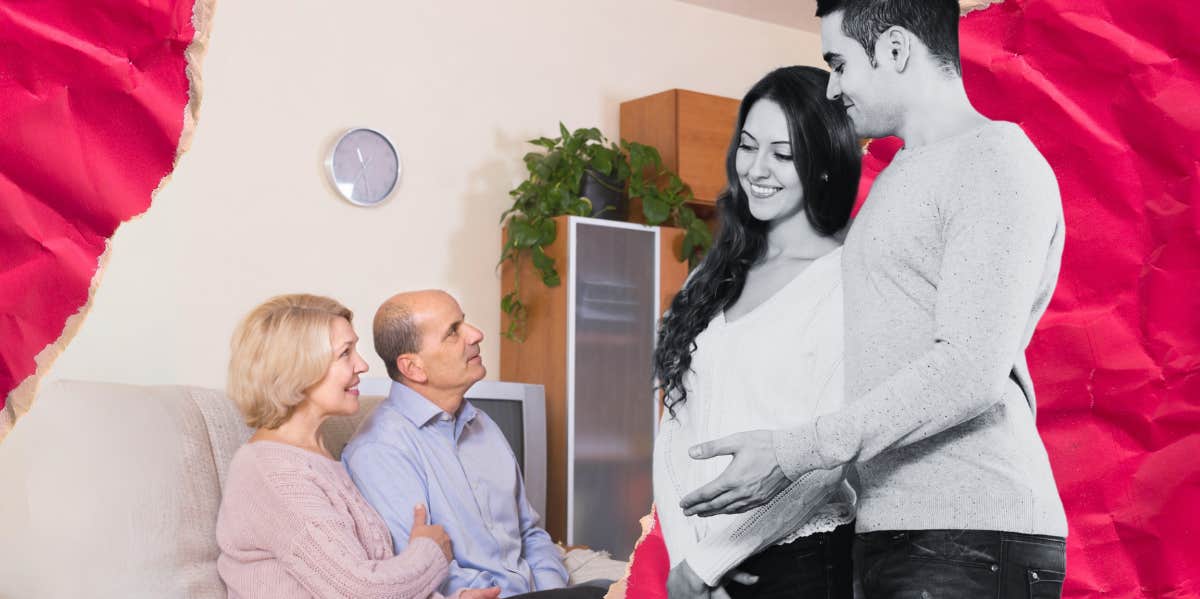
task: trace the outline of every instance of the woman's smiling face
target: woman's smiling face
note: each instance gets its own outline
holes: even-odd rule
[[[746,117],[742,130],[736,157],[736,169],[740,184],[748,199],[748,207],[754,218],[763,221],[777,221],[791,217],[800,211],[804,194],[799,174],[795,165],[787,118],[778,103],[764,97],[754,103]]]

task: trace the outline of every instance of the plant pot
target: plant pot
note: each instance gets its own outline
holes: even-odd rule
[[[580,195],[589,199],[592,205],[591,217],[605,219],[623,221],[628,218],[629,202],[624,190],[624,182],[618,179],[589,169],[583,175],[580,186]]]

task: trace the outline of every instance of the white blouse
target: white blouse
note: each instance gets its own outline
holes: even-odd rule
[[[688,391],[686,403],[676,407],[674,418],[664,411],[654,449],[653,482],[655,503],[672,567],[686,559],[693,570],[712,586],[730,569],[771,544],[788,542],[810,534],[831,530],[854,519],[855,491],[845,482],[844,471],[816,471],[801,477],[767,504],[743,514],[706,517],[684,516],[679,504],[683,496],[716,478],[731,461],[730,455],[697,461],[687,455],[690,446],[739,432],[793,427],[841,407],[844,391],[842,362],[844,342],[841,273],[841,247],[815,261],[755,309],[730,323],[721,312],[697,338],[691,368],[682,381]]]

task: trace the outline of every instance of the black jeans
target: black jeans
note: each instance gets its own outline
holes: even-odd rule
[[[788,544],[772,546],[742,562],[736,569],[758,576],[759,580],[754,585],[743,585],[728,581],[724,587],[732,599],[768,599],[777,598],[800,599],[853,599],[851,553],[854,537],[852,523],[841,526],[833,531],[800,538]]]
[[[854,550],[855,581],[861,585],[862,597],[866,599],[936,599],[940,598],[1035,599],[1061,597],[1065,566],[1065,540],[1060,537],[977,530],[918,530],[914,531],[881,531],[856,535]]]
[[[608,586],[598,586],[583,584],[578,585],[560,588],[537,591],[510,596],[506,599],[602,599],[607,592]]]

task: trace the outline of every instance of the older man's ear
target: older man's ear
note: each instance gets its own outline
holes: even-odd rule
[[[428,382],[428,376],[424,369],[423,363],[420,357],[414,354],[403,354],[397,357],[397,366],[404,380],[413,382],[418,384],[422,384]]]

